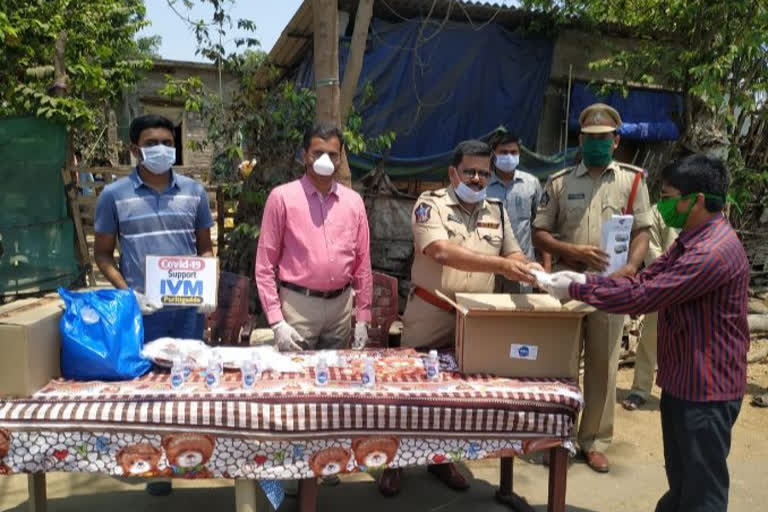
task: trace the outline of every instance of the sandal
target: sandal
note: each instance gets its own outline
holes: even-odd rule
[[[768,393],[764,393],[766,394],[759,395],[755,395],[750,403],[754,406],[759,407],[768,407]]]
[[[633,411],[644,405],[647,401],[642,397],[638,394],[630,393],[625,400],[621,401],[623,408],[629,411]]]

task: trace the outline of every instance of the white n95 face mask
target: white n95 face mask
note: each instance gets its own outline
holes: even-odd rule
[[[314,172],[321,176],[331,176],[335,171],[335,167],[332,161],[327,153],[325,153],[313,163],[313,168]]]
[[[175,147],[171,147],[160,144],[153,146],[140,148],[143,160],[140,162],[145,168],[154,174],[162,174],[168,171],[175,162],[176,158],[176,151]]]
[[[486,187],[478,191],[471,188],[464,183],[462,181],[455,190],[458,197],[463,201],[467,203],[474,204],[483,201],[486,197]]]
[[[518,167],[519,163],[519,155],[506,154],[504,155],[495,155],[495,164],[498,169],[504,172],[512,172]]]

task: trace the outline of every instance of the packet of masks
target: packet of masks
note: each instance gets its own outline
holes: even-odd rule
[[[609,257],[609,263],[603,274],[607,276],[617,271],[627,263],[633,223],[634,217],[631,215],[612,215],[612,217],[602,223],[602,231],[601,248]]]

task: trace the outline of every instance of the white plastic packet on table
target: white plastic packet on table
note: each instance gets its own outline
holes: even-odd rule
[[[310,354],[303,354],[303,361],[302,363],[304,367],[312,367],[316,366],[319,357],[323,356],[328,367],[342,367],[346,365],[346,360],[337,350],[318,350],[320,351],[315,351]]]
[[[205,369],[212,354],[216,353],[220,356],[224,367],[228,369],[239,369],[243,360],[251,360],[255,352],[261,361],[263,370],[269,370],[280,373],[297,373],[303,371],[302,365],[292,360],[287,353],[283,355],[272,346],[239,347],[233,346],[210,347],[200,340],[168,338],[160,338],[145,345],[142,351],[142,355],[160,366],[171,367],[174,358],[177,354],[184,360],[189,357],[193,362],[196,369]]]
[[[196,368],[204,368],[210,352],[210,348],[203,341],[194,339],[181,339],[164,337],[145,344],[142,350],[142,356],[153,361],[157,365],[171,368],[174,357],[178,355],[183,360],[189,358],[193,360]]]
[[[295,373],[304,371],[299,363],[292,361],[289,356],[289,352],[284,354],[277,351],[273,346],[266,345],[251,347],[221,346],[210,349],[219,354],[223,360],[225,368],[238,369],[243,361],[252,359],[254,353],[257,354],[262,364],[262,369],[282,373]]]

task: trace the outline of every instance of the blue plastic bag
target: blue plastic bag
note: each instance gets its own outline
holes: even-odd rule
[[[144,335],[142,318],[137,301],[132,291],[128,290],[107,289],[81,292],[73,292],[59,287],[58,292],[65,304],[66,308],[60,322],[61,339],[61,372],[65,378],[81,380],[129,380],[147,373],[153,364],[141,356]]]

